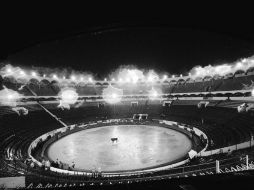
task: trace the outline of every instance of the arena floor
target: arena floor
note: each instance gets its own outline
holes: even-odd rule
[[[90,129],[85,130],[68,135],[53,143],[47,150],[48,157],[53,160],[58,160],[64,163],[70,164],[74,161],[76,169],[87,170],[100,170],[106,172],[124,171],[133,170],[138,170],[150,167],[155,167],[159,165],[176,162],[183,158],[191,148],[192,146],[191,140],[185,135],[177,131],[170,129],[156,126],[136,125],[116,125],[114,126],[108,126]],[[118,138],[118,142],[114,144],[110,139],[116,137]]]

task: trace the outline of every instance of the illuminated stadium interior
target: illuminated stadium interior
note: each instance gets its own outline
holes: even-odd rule
[[[11,187],[30,188],[75,188],[156,189],[164,184],[168,187],[181,184],[198,184],[202,181],[215,185],[225,178],[240,175],[253,175],[254,165],[254,59],[253,53],[235,55],[236,59],[227,59],[218,53],[218,59],[211,60],[201,59],[202,64],[194,64],[194,57],[191,64],[179,64],[182,57],[192,54],[190,45],[189,49],[173,65],[165,55],[170,57],[183,46],[173,35],[168,35],[169,29],[157,32],[157,28],[111,29],[89,32],[69,38],[27,47],[3,60],[0,65],[0,184],[7,184]],[[207,51],[214,57],[213,52],[221,39],[216,37],[211,39],[207,36],[207,43],[211,43]],[[194,44],[193,49],[200,45],[202,50],[203,37],[196,45],[197,38],[192,37],[189,43]],[[173,49],[163,49],[154,45],[166,44],[172,41]],[[92,59],[91,63],[85,63],[79,56],[84,54],[85,60]],[[161,55],[161,59],[152,59],[154,54]],[[82,44],[87,43],[79,49],[74,44]],[[67,51],[76,52],[68,58]],[[185,32],[181,37],[188,42]],[[120,57],[124,57],[122,62],[118,63]],[[62,66],[58,63],[66,59]],[[110,60],[114,66],[109,67]],[[172,33],[180,33],[177,29]],[[145,49],[149,44],[152,48]],[[195,37],[201,35],[198,31]],[[130,58],[125,56],[130,52]],[[224,42],[231,44],[231,40]],[[152,61],[144,64],[148,59]],[[164,58],[165,62],[159,63]],[[130,41],[131,46],[126,45]],[[139,36],[145,35],[144,39]],[[140,53],[140,57],[135,56]]]
[[[248,152],[253,144],[253,100],[252,87],[254,78],[253,69],[254,59],[251,57],[232,64],[197,68],[194,73],[187,76],[169,76],[157,74],[153,71],[146,72],[141,70],[125,68],[119,69],[115,77],[103,80],[96,80],[93,76],[79,75],[73,75],[69,78],[61,76],[57,73],[42,73],[42,71],[24,69],[10,65],[4,66],[1,70],[1,117],[2,131],[1,136],[3,140],[1,144],[2,149],[1,176],[17,176],[17,174],[29,174],[26,180],[27,186],[32,185],[35,179],[45,181],[49,178],[52,184],[60,180],[66,180],[70,183],[74,182],[80,184],[111,184],[117,181],[124,183],[128,178],[128,183],[141,175],[143,181],[153,176],[159,179],[165,175],[171,178],[187,176],[206,175],[244,170],[254,167],[252,160],[252,151]],[[215,72],[222,67],[231,72],[220,76]],[[42,179],[35,176],[38,174],[46,176]],[[199,72],[205,73],[198,78]],[[210,73],[215,75],[206,76]]]

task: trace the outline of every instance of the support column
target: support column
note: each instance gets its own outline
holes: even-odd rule
[[[216,172],[217,174],[220,173],[220,167],[219,162],[220,161],[216,160]]]
[[[246,156],[246,168],[248,171],[249,167],[249,159],[247,154]]]

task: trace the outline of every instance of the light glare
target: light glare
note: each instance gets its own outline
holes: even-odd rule
[[[62,102],[60,103],[66,104],[70,104],[68,105],[76,103],[77,99],[78,99],[78,95],[75,89],[71,88],[68,88],[66,89],[61,90],[60,94],[59,92],[59,96]]]
[[[103,89],[102,95],[105,102],[109,103],[110,104],[115,104],[121,101],[123,93],[123,90],[121,89],[115,88],[110,85],[111,86],[106,87],[108,88]]]
[[[36,77],[37,75],[34,71],[31,73],[33,77]]]
[[[56,79],[58,78],[56,74],[53,74],[53,78]]]

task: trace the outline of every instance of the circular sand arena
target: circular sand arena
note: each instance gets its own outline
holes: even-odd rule
[[[75,163],[75,169],[82,170],[100,170],[104,172],[111,172],[137,170],[156,167],[181,161],[186,155],[192,146],[191,140],[184,134],[175,130],[157,126],[139,125],[114,125],[83,130],[69,135],[60,139],[49,146],[47,150],[47,156],[52,160],[58,160],[64,163],[70,164]],[[111,138],[117,138],[117,142],[113,144]]]

